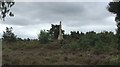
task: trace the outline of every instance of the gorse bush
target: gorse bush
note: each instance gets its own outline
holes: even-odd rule
[[[102,51],[100,50],[104,51],[109,50],[113,48],[116,49],[117,46],[118,48],[117,41],[116,39],[118,39],[114,36],[116,35],[111,32],[109,32],[105,31],[105,32],[98,33],[92,32],[87,32],[85,35],[81,35],[81,33],[79,37],[77,40],[73,39],[72,40],[73,42],[70,42],[70,49],[71,47],[74,48],[80,48],[85,49],[90,48],[94,48],[98,51]],[[74,41],[76,43],[73,43]]]
[[[106,61],[105,63],[109,65],[119,65],[120,63],[120,55],[113,55],[112,57],[107,60]]]
[[[41,30],[39,36],[38,34],[38,38],[41,44],[42,42],[44,44],[49,42],[50,40],[50,34],[44,30]]]
[[[69,48],[74,49],[80,48],[81,46],[77,43],[73,42],[67,46],[69,46]]]

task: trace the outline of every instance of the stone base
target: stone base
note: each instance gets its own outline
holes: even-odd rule
[[[63,35],[59,35],[58,38],[58,40],[63,40]]]

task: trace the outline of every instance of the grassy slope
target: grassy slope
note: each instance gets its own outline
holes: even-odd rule
[[[93,48],[88,49],[90,50],[79,49],[65,48],[61,47],[63,46],[61,45],[56,42],[52,42],[48,44],[40,44],[36,41],[25,42],[21,41],[19,42],[13,43],[9,43],[7,44],[3,43],[3,64],[7,64],[22,65],[38,65],[43,64],[45,65],[50,64],[54,64],[58,65],[60,64],[64,65],[63,64],[67,65],[76,64],[118,64],[118,63],[120,60],[120,55],[118,55],[118,53],[117,49],[114,49],[114,48],[109,51],[105,52],[100,52],[99,54],[99,50],[97,53],[96,50]]]

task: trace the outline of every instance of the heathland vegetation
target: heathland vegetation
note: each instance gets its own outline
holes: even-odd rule
[[[77,31],[71,31],[71,34],[63,34],[64,40],[61,41],[57,40],[56,35],[57,37],[58,33],[52,34],[50,33],[51,29],[50,31],[41,30],[38,36],[38,39],[32,39],[26,38],[28,39],[17,38],[15,34],[12,32],[11,28],[6,28],[6,32],[4,32],[3,37],[3,64],[27,65],[31,65],[50,64],[120,64],[120,55],[119,53],[117,41],[116,34],[112,33],[114,32],[109,32],[105,31],[100,33],[97,33],[93,31],[88,32],[84,33]],[[57,30],[52,30],[53,32],[57,32]],[[8,34],[9,32],[9,36]]]

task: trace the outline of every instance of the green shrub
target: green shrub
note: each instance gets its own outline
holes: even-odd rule
[[[106,64],[115,65],[119,65],[120,63],[120,55],[114,55],[106,61]]]
[[[38,34],[38,38],[40,42],[41,43],[45,44],[49,42],[50,40],[50,34],[44,30],[41,30],[39,36]]]
[[[10,43],[11,42],[15,42],[16,41],[16,37],[18,37],[12,32],[13,28],[11,26],[10,28],[6,27],[6,31],[3,31],[3,41]]]
[[[69,48],[75,49],[80,48],[79,44],[74,42],[70,44],[69,43]]]

